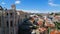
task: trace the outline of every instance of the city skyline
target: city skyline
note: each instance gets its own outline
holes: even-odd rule
[[[17,5],[16,6],[17,11],[18,10],[22,10],[26,12],[38,13],[42,13],[55,12],[60,12],[60,1],[59,3],[60,0],[0,0],[1,5],[0,3],[0,5],[3,7],[5,7],[9,9],[12,7],[9,7],[13,4]]]

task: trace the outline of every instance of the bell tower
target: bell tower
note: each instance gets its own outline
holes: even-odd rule
[[[11,6],[12,10],[16,10],[16,8],[15,4],[12,4]]]

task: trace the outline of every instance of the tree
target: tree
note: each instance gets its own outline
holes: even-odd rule
[[[42,16],[41,14],[37,14],[35,15]]]
[[[49,15],[53,15],[54,13],[53,12]]]

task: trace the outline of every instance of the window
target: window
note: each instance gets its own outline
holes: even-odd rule
[[[8,12],[7,15],[8,17]]]
[[[11,34],[14,34],[13,30],[12,32],[11,30]]]
[[[13,13],[10,13],[10,17],[12,18],[13,17]]]
[[[7,27],[9,27],[9,22],[7,20],[6,24],[7,22]]]
[[[12,13],[9,14],[12,16]]]
[[[12,32],[10,33],[12,34]]]
[[[10,25],[12,28],[13,25],[13,21],[10,21]]]

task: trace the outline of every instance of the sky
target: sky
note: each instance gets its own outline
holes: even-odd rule
[[[48,13],[55,12],[60,12],[60,0],[0,0],[0,4],[2,7],[6,7],[6,8],[10,9],[12,4],[15,4],[16,6],[17,11],[18,10],[22,10],[26,12],[37,13],[46,13],[50,12]]]

